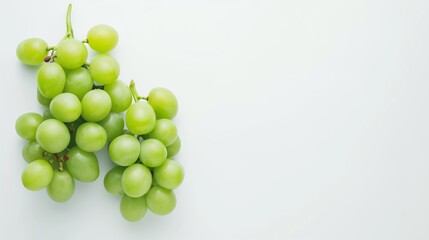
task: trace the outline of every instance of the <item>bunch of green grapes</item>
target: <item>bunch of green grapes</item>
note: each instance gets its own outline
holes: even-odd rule
[[[104,186],[109,193],[121,195],[120,212],[127,221],[136,221],[145,216],[148,207],[155,214],[164,215],[169,213],[176,207],[176,199],[173,191],[183,182],[184,172],[182,165],[172,158],[179,152],[181,145],[176,126],[172,119],[177,115],[178,105],[175,95],[167,89],[160,87],[152,89],[146,97],[139,96],[134,81],[128,85],[118,79],[120,67],[116,59],[107,53],[117,45],[118,35],[115,29],[106,25],[98,25],[90,29],[85,40],[81,41],[74,38],[70,20],[71,12],[70,4],[67,13],[67,33],[56,46],[50,47],[42,39],[34,38],[25,40],[18,45],[16,53],[22,63],[30,65],[41,65],[37,73],[37,100],[47,109],[41,114],[32,112],[21,115],[16,121],[15,127],[18,135],[27,141],[22,150],[22,157],[29,163],[22,173],[22,184],[28,189],[34,191],[46,188],[50,198],[58,202],[66,202],[72,197],[76,180],[84,182],[93,182],[98,178],[100,170],[96,152],[102,150],[107,143],[110,158],[117,166],[111,169],[104,177]],[[85,44],[98,53],[87,63],[88,51]]]

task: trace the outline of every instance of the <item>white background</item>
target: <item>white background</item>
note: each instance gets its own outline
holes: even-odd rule
[[[140,92],[146,94],[152,87],[163,86],[172,90],[179,99],[179,113],[176,120],[184,147],[176,159],[183,163],[186,173],[184,182],[177,192],[177,207],[171,215],[161,217],[148,213],[141,222],[127,223],[119,214],[119,198],[105,192],[102,181],[111,164],[105,153],[100,154],[101,175],[96,182],[89,184],[77,183],[74,197],[66,204],[58,204],[49,199],[45,191],[29,192],[21,185],[20,175],[26,164],[20,155],[24,142],[14,132],[14,122],[21,113],[44,110],[36,101],[36,68],[26,67],[19,63],[15,55],[15,47],[21,40],[31,37],[41,37],[54,46],[65,33],[65,14],[68,1],[2,1],[0,5],[1,121],[0,153],[0,239],[342,239],[429,239],[429,1],[420,0],[300,0],[240,0],[199,1],[195,0],[105,1],[73,1],[72,20],[76,38],[84,39],[88,28],[103,22],[116,28],[120,36],[119,45],[112,53],[121,64],[120,80],[135,79]]]

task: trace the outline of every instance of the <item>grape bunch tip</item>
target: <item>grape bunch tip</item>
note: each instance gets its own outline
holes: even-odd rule
[[[16,134],[27,141],[22,150],[22,157],[28,164],[23,171],[21,177],[23,186],[30,191],[46,190],[49,197],[56,202],[66,202],[72,198],[75,188],[75,181],[94,182],[100,175],[99,163],[95,152],[101,151],[107,144],[108,156],[115,166],[106,173],[103,181],[105,190],[112,195],[122,196],[119,206],[120,212],[124,219],[133,222],[140,220],[146,215],[147,209],[158,215],[167,215],[176,208],[176,197],[173,190],[180,186],[184,178],[184,167],[174,157],[180,151],[181,143],[176,125],[173,120],[178,110],[178,103],[174,94],[166,88],[158,87],[151,89],[146,97],[139,95],[134,80],[128,85],[119,79],[120,66],[117,60],[108,53],[118,45],[118,33],[113,27],[106,25],[96,25],[89,30],[85,40],[75,39],[71,23],[71,4],[69,4],[66,17],[66,33],[56,46],[50,46],[42,38],[30,38],[18,43],[16,54],[20,62],[27,65],[40,66],[37,71],[37,101],[46,108],[42,114],[31,112],[25,113],[18,117],[15,123]],[[97,53],[88,63],[88,47]]]

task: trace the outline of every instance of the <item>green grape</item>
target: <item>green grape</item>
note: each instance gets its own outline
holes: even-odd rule
[[[145,196],[135,198],[124,195],[121,200],[120,206],[120,210],[121,214],[126,220],[131,222],[135,222],[143,218],[145,215],[147,211],[146,201]]]
[[[88,122],[86,122],[79,126],[76,133],[76,143],[79,148],[85,151],[90,152],[94,152],[98,151],[102,149],[106,143],[107,139],[107,135],[106,132],[103,127],[96,123]]]
[[[50,104],[49,108],[52,115],[57,119],[63,122],[72,122],[78,119],[81,113],[81,104],[78,98],[74,94],[70,93],[61,93],[53,98]]]
[[[131,92],[128,86],[123,82],[118,80],[111,84],[105,85],[104,87],[104,91],[108,93],[112,101],[112,107],[111,111],[116,112],[122,112],[126,110],[130,105],[132,101],[132,97]]]
[[[113,168],[108,172],[107,173],[104,178],[104,186],[107,191],[108,192],[112,194],[119,195],[125,194],[122,188],[122,176],[125,169],[125,167],[117,166]]]
[[[94,89],[85,94],[81,102],[82,106],[82,116],[86,121],[93,122],[97,122],[103,120],[109,113],[112,107],[111,102],[110,96],[104,91],[100,89]]]
[[[119,75],[120,71],[120,66],[116,59],[111,56],[108,54],[98,54],[91,60],[89,71],[93,80],[96,81],[101,84],[111,84],[116,81]]]
[[[16,120],[15,125],[15,129],[18,135],[23,138],[27,140],[34,140],[36,136],[36,132],[39,125],[43,122],[43,118],[40,114],[31,112],[22,115]]]
[[[77,68],[73,70],[70,70],[66,75],[66,80],[64,88],[64,92],[67,92],[75,94],[79,99],[80,100],[82,100],[83,96],[93,88],[93,81],[88,70],[84,68]]]
[[[36,160],[45,158],[44,155],[45,150],[34,140],[27,142],[24,146],[22,150],[22,156],[27,163],[29,163]]]
[[[99,122],[98,122],[105,130],[107,134],[107,141],[110,142],[115,138],[119,136],[123,133],[124,127],[124,120],[122,114],[112,112],[108,114],[106,118],[105,118]]]
[[[57,95],[63,92],[66,76],[64,71],[59,64],[55,63],[48,63],[42,65],[39,69],[37,74],[37,78],[38,88],[40,92],[45,98],[52,99]]]
[[[58,202],[65,202],[69,200],[72,196],[74,191],[75,185],[73,177],[65,170],[61,171],[55,170],[53,173],[53,177],[51,182],[50,183],[47,187],[47,192],[50,198],[55,201]]]
[[[171,190],[176,188],[182,183],[184,176],[184,170],[182,166],[178,161],[167,159],[161,166],[154,168],[153,174],[158,184],[158,185]]]
[[[134,136],[126,135],[121,135],[112,141],[109,146],[109,155],[112,161],[118,165],[123,166],[129,166],[134,163],[135,163],[139,156],[140,152],[140,143]]]
[[[167,148],[167,157],[172,157],[176,155],[180,150],[181,146],[181,141],[179,135],[174,142],[170,145]]]
[[[122,187],[125,193],[126,194],[131,197],[140,197],[147,193],[151,186],[152,180],[152,176],[150,170],[145,166],[139,163],[136,163],[126,168],[122,176]]]
[[[99,164],[96,155],[93,153],[84,151],[77,147],[73,147],[68,153],[69,159],[65,163],[66,166],[71,175],[77,180],[84,182],[93,182],[98,178],[99,174]]]
[[[147,102],[139,101],[139,102],[132,104],[128,109],[126,113],[126,119],[125,117],[126,124],[128,128],[133,134],[140,135],[148,133],[155,127],[156,119],[155,113],[153,109]]]
[[[16,52],[18,59],[23,63],[29,65],[37,65],[41,64],[44,60],[44,59],[48,52],[48,47],[47,43],[43,40],[39,38],[32,38],[21,41],[17,47]]]
[[[115,29],[110,26],[102,24],[92,27],[88,32],[87,37],[89,46],[95,51],[100,52],[107,52],[113,49],[116,45],[118,41],[118,35]]]
[[[156,121],[156,124],[153,130],[149,133],[149,137],[152,138],[160,140],[167,147],[174,143],[177,137],[177,129],[173,121],[168,119],[160,119]]]
[[[158,186],[152,186],[150,190],[148,192],[146,196],[146,201],[148,209],[155,214],[162,215],[166,215],[173,211],[176,205],[176,198],[172,190],[166,189],[162,187]]]
[[[64,39],[57,45],[56,50],[56,56],[55,61],[60,64],[63,68],[68,69],[75,69],[80,67],[85,64],[88,54],[87,50],[85,46],[81,41],[74,39]]]
[[[34,191],[39,190],[47,186],[51,181],[53,177],[53,170],[51,166],[47,161],[39,159],[32,162],[25,168],[21,176],[22,182],[25,188],[30,189],[28,190]]]
[[[42,122],[37,129],[36,135],[36,139],[42,148],[51,153],[58,153],[64,150],[68,145],[70,141],[70,134],[67,126],[63,123],[55,119],[49,119]]]
[[[142,142],[140,146],[140,153],[139,158],[143,164],[149,167],[157,167],[164,163],[164,160],[165,162],[167,156],[167,152],[166,148],[162,142],[158,140],[154,139],[147,139]]]
[[[177,113],[178,109],[178,105],[177,100],[174,94],[169,90],[164,88],[159,87],[153,89],[149,92],[148,101],[148,102],[153,108],[156,114],[157,119],[163,119],[161,118],[171,119],[175,117]]]
[[[42,106],[49,107],[49,105],[51,101],[52,100],[45,97],[40,93],[39,89],[37,89],[37,99],[40,105],[41,104]]]

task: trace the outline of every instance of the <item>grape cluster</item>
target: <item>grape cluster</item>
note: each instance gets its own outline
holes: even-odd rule
[[[145,215],[148,207],[154,214],[164,215],[169,213],[175,208],[176,198],[173,191],[182,183],[184,176],[183,166],[177,161],[172,159],[180,150],[181,144],[175,123],[171,120],[177,115],[178,105],[175,95],[167,89],[159,87],[151,90],[147,97],[140,96],[133,81],[128,85],[118,79],[120,67],[116,59],[107,53],[117,45],[118,35],[115,29],[106,25],[98,25],[90,29],[85,40],[81,41],[74,38],[70,21],[71,4],[67,12],[67,34],[55,47],[49,47],[44,40],[36,38],[26,39],[18,45],[16,53],[21,62],[28,65],[41,65],[37,72],[37,98],[40,104],[46,107],[43,115],[32,112],[21,115],[16,121],[15,127],[18,135],[27,141],[22,150],[22,157],[29,163],[22,173],[22,183],[26,189],[34,191],[46,188],[50,198],[58,202],[66,202],[72,197],[76,180],[83,182],[94,182],[99,176],[99,164],[95,152],[102,150],[107,143],[110,160],[116,165],[104,176],[104,186],[107,192],[121,196],[120,212],[127,221],[137,221]],[[86,44],[97,53],[87,64],[88,52]]]

